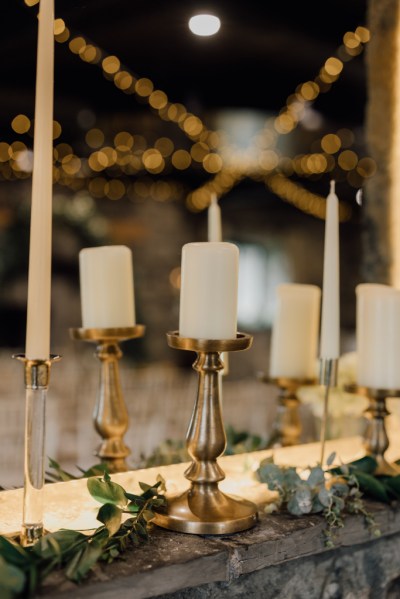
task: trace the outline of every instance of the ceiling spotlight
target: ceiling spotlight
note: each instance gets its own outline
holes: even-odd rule
[[[189,23],[189,27],[192,32],[196,35],[203,36],[210,36],[215,34],[220,30],[221,22],[219,18],[213,15],[209,14],[199,14],[190,18]]]

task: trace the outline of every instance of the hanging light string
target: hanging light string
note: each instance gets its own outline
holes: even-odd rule
[[[59,166],[55,165],[55,181],[75,188],[87,185],[89,192],[96,197],[110,193],[113,198],[123,197],[126,191],[125,183],[118,179],[107,180],[99,175],[103,170],[120,168],[121,174],[129,177],[143,170],[156,175],[171,167],[181,171],[200,164],[214,178],[187,196],[187,208],[196,211],[204,210],[209,204],[211,193],[226,194],[245,177],[261,180],[278,196],[305,211],[321,217],[321,209],[316,209],[318,195],[307,191],[299,184],[288,179],[292,174],[302,177],[319,176],[338,167],[347,172],[348,182],[359,188],[363,179],[375,173],[375,165],[372,159],[367,157],[359,159],[355,152],[347,148],[338,153],[342,144],[340,134],[327,134],[312,144],[321,146],[321,151],[296,156],[292,158],[281,156],[276,148],[279,137],[291,133],[304,117],[306,110],[317,98],[319,94],[329,91],[333,83],[339,79],[345,63],[361,53],[363,47],[369,40],[369,31],[364,27],[357,27],[355,31],[346,33],[336,55],[328,58],[313,81],[307,81],[298,85],[294,93],[287,98],[285,106],[276,117],[267,119],[263,128],[256,136],[257,157],[255,161],[249,153],[239,153],[229,143],[224,146],[221,137],[217,132],[207,129],[200,118],[188,112],[184,105],[169,102],[167,94],[161,90],[155,90],[152,81],[146,78],[138,78],[128,69],[122,66],[118,56],[109,55],[82,36],[72,36],[63,19],[55,19],[55,39],[61,43],[69,42],[67,48],[85,62],[101,66],[104,76],[113,82],[123,92],[141,97],[164,120],[175,122],[193,143],[189,152],[183,149],[171,150],[172,140],[163,137],[159,143],[149,148],[143,137],[121,132],[115,136],[115,147],[103,146],[93,151],[87,159],[76,156],[67,144],[60,144],[62,151],[55,147],[55,160],[61,159]],[[0,142],[0,175],[11,179],[15,170],[17,179],[29,176],[17,164],[22,162],[15,159],[15,147],[11,149],[10,164],[1,161],[1,146]],[[90,147],[89,138],[106,138],[101,129],[94,129],[86,134],[86,141]],[[142,143],[133,152],[130,145],[135,137]],[[37,0],[24,0],[29,7],[37,4]],[[342,217],[349,218],[349,210],[344,210]],[[24,151],[19,147],[19,156]],[[271,177],[273,172],[280,177]],[[57,123],[60,134],[62,127]]]

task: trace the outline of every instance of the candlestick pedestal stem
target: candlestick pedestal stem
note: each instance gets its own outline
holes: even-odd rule
[[[388,462],[384,456],[389,446],[389,440],[386,429],[385,420],[390,413],[387,409],[386,403],[386,399],[390,397],[400,397],[400,389],[383,389],[373,388],[356,385],[349,385],[345,387],[348,392],[360,394],[368,398],[369,405],[364,413],[369,422],[364,437],[364,445],[367,455],[374,457],[378,465],[375,474],[386,475],[400,475],[400,467],[396,464]]]
[[[167,507],[156,514],[155,523],[161,527],[181,532],[196,534],[228,534],[248,529],[257,522],[257,507],[249,501],[223,493],[218,487],[218,483],[225,478],[225,474],[217,462],[217,458],[224,452],[226,441],[219,391],[219,371],[224,367],[219,355],[223,351],[235,351],[244,350],[250,347],[252,340],[250,336],[239,333],[236,340],[199,340],[180,337],[176,331],[167,335],[169,345],[173,348],[197,352],[197,358],[193,365],[199,376],[197,397],[187,433],[187,446],[192,462],[184,475],[191,483],[190,488],[183,494],[176,496],[167,496]]]
[[[97,343],[95,355],[101,362],[99,391],[93,415],[94,427],[103,440],[95,453],[112,473],[128,471],[126,457],[130,454],[130,450],[126,445],[123,438],[129,427],[129,418],[121,387],[118,363],[123,354],[120,348],[120,342],[129,339],[142,337],[146,328],[142,325],[137,325],[133,327],[94,329],[79,328],[70,330],[71,337],[76,340],[90,341]]]
[[[45,464],[45,416],[46,400],[52,362],[60,360],[60,356],[52,356],[47,360],[28,359],[23,355],[16,355],[12,357],[24,362],[24,377],[26,392],[25,432],[24,457],[24,480],[23,513],[20,541],[23,546],[32,546],[43,534],[43,495]]]
[[[297,393],[299,387],[309,385],[315,384],[315,379],[309,378],[300,379],[281,377],[269,377],[263,373],[259,373],[258,378],[263,382],[277,386],[279,389],[277,411],[270,439],[269,446],[274,447],[281,447],[297,445],[300,443],[300,438],[302,430],[302,425],[299,412],[300,402]]]

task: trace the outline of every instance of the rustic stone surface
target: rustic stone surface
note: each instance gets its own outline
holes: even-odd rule
[[[324,520],[317,516],[298,518],[283,514],[261,515],[260,522],[251,530],[233,535],[205,537],[175,533],[155,528],[149,543],[132,551],[125,560],[97,568],[88,581],[79,587],[63,581],[59,574],[51,576],[42,592],[43,596],[65,599],[97,598],[104,599],[119,598],[199,599],[218,597],[281,599],[364,599],[395,599],[400,586],[400,510],[373,503],[370,508],[374,513],[382,534],[381,538],[373,540],[361,517],[347,516],[345,526],[337,535],[335,549],[327,550],[324,544]]]

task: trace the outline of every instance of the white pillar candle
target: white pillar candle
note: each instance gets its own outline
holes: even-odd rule
[[[217,242],[186,243],[182,251],[179,334],[183,337],[202,339],[231,339],[236,338],[237,328],[238,264],[239,260],[239,249],[231,243]]]
[[[370,284],[361,284],[356,287],[357,307],[356,327],[357,347],[357,381],[359,385],[374,388],[399,389],[400,385],[400,291],[386,285]]]
[[[50,320],[51,286],[52,183],[53,161],[53,90],[54,68],[54,0],[40,0],[37,58],[34,137],[34,150],[31,215],[29,261],[26,341],[26,357],[33,359],[48,359],[50,350]]]
[[[216,194],[212,194],[211,202],[208,211],[208,241],[213,242],[218,242],[222,241],[221,209],[218,203]]]
[[[132,252],[127,246],[103,246],[102,247],[88,248],[81,250],[79,255],[82,322],[83,328],[100,328],[131,327],[135,325],[135,309],[134,298]]]
[[[320,353],[320,358],[325,359],[335,359],[339,358],[340,325],[339,278],[339,229],[338,206],[338,199],[335,193],[335,184],[332,180],[330,192],[327,198],[326,213],[324,256],[323,279],[322,302],[321,332]]]
[[[291,284],[278,285],[277,292],[278,299],[276,316],[273,323],[271,343],[270,375],[273,379],[278,377],[300,379],[316,377],[316,368],[321,292],[319,287],[313,285]]]

